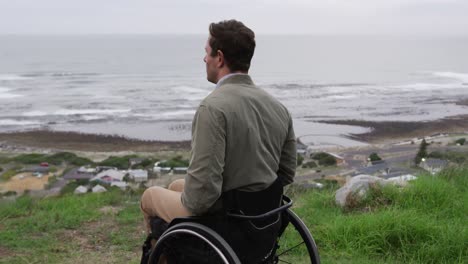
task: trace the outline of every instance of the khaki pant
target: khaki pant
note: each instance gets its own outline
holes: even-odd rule
[[[182,204],[181,199],[181,194],[184,188],[185,180],[180,179],[172,182],[167,189],[157,186],[150,187],[144,192],[141,198],[141,209],[144,215],[145,224],[147,228],[148,233],[151,232],[150,222],[149,221],[151,217],[158,216],[168,223],[172,221],[175,218],[180,217],[184,217],[192,215]]]

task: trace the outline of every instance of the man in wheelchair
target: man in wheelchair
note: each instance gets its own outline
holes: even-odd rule
[[[209,29],[210,34],[205,47],[205,62],[208,81],[216,84],[216,88],[200,103],[192,123],[192,144],[190,165],[185,180],[174,181],[167,189],[155,186],[147,189],[141,197],[141,207],[149,234],[146,258],[141,261],[146,262],[149,256],[161,248],[165,248],[164,252],[154,263],[167,261],[178,263],[196,263],[196,254],[202,254],[197,258],[204,263],[213,263],[199,250],[192,250],[197,245],[218,243],[218,237],[231,248],[243,263],[258,263],[265,260],[275,248],[276,238],[284,229],[287,220],[285,208],[276,211],[282,204],[283,186],[291,183],[295,174],[296,164],[296,143],[291,116],[286,107],[266,92],[255,85],[248,73],[256,45],[254,32],[239,21],[229,20],[210,24]],[[207,242],[206,236],[198,237],[199,232],[217,237],[215,242]],[[195,224],[186,223],[182,231],[177,231],[175,227],[187,221]],[[158,243],[149,254],[152,240]],[[183,258],[190,253],[194,256],[189,260]],[[208,232],[197,224],[209,227]],[[163,235],[175,233],[169,239]]]

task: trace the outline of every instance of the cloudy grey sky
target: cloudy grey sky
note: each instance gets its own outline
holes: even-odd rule
[[[229,18],[235,18],[243,21],[259,34],[368,34],[391,35],[468,35],[468,0],[0,0],[0,34],[159,34],[183,34],[187,33],[206,34],[208,23]]]

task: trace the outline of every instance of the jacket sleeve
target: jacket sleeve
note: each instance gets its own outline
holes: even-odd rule
[[[295,175],[297,164],[296,140],[293,127],[292,118],[290,117],[289,121],[288,130],[288,134],[284,143],[281,153],[279,168],[277,174],[282,185],[285,186],[293,182],[293,179]]]
[[[192,127],[192,148],[190,164],[186,178],[186,183],[181,198],[182,203],[189,211],[195,215],[200,215],[206,212],[217,201],[221,194],[223,181],[222,174],[224,169],[225,151],[225,122],[224,117],[221,112],[208,106],[202,105],[201,104],[195,115]]]

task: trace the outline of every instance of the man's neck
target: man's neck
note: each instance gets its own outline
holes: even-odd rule
[[[228,70],[224,70],[226,71],[221,71],[218,77],[218,81],[215,83],[218,84],[221,80],[225,79],[226,76],[236,74],[248,74],[248,72],[238,71],[234,71],[232,72]]]
[[[238,72],[232,72],[228,74],[224,75],[220,78],[216,84],[216,88],[219,88],[222,83],[228,78],[234,75],[236,75],[249,74],[246,72],[236,71]]]

